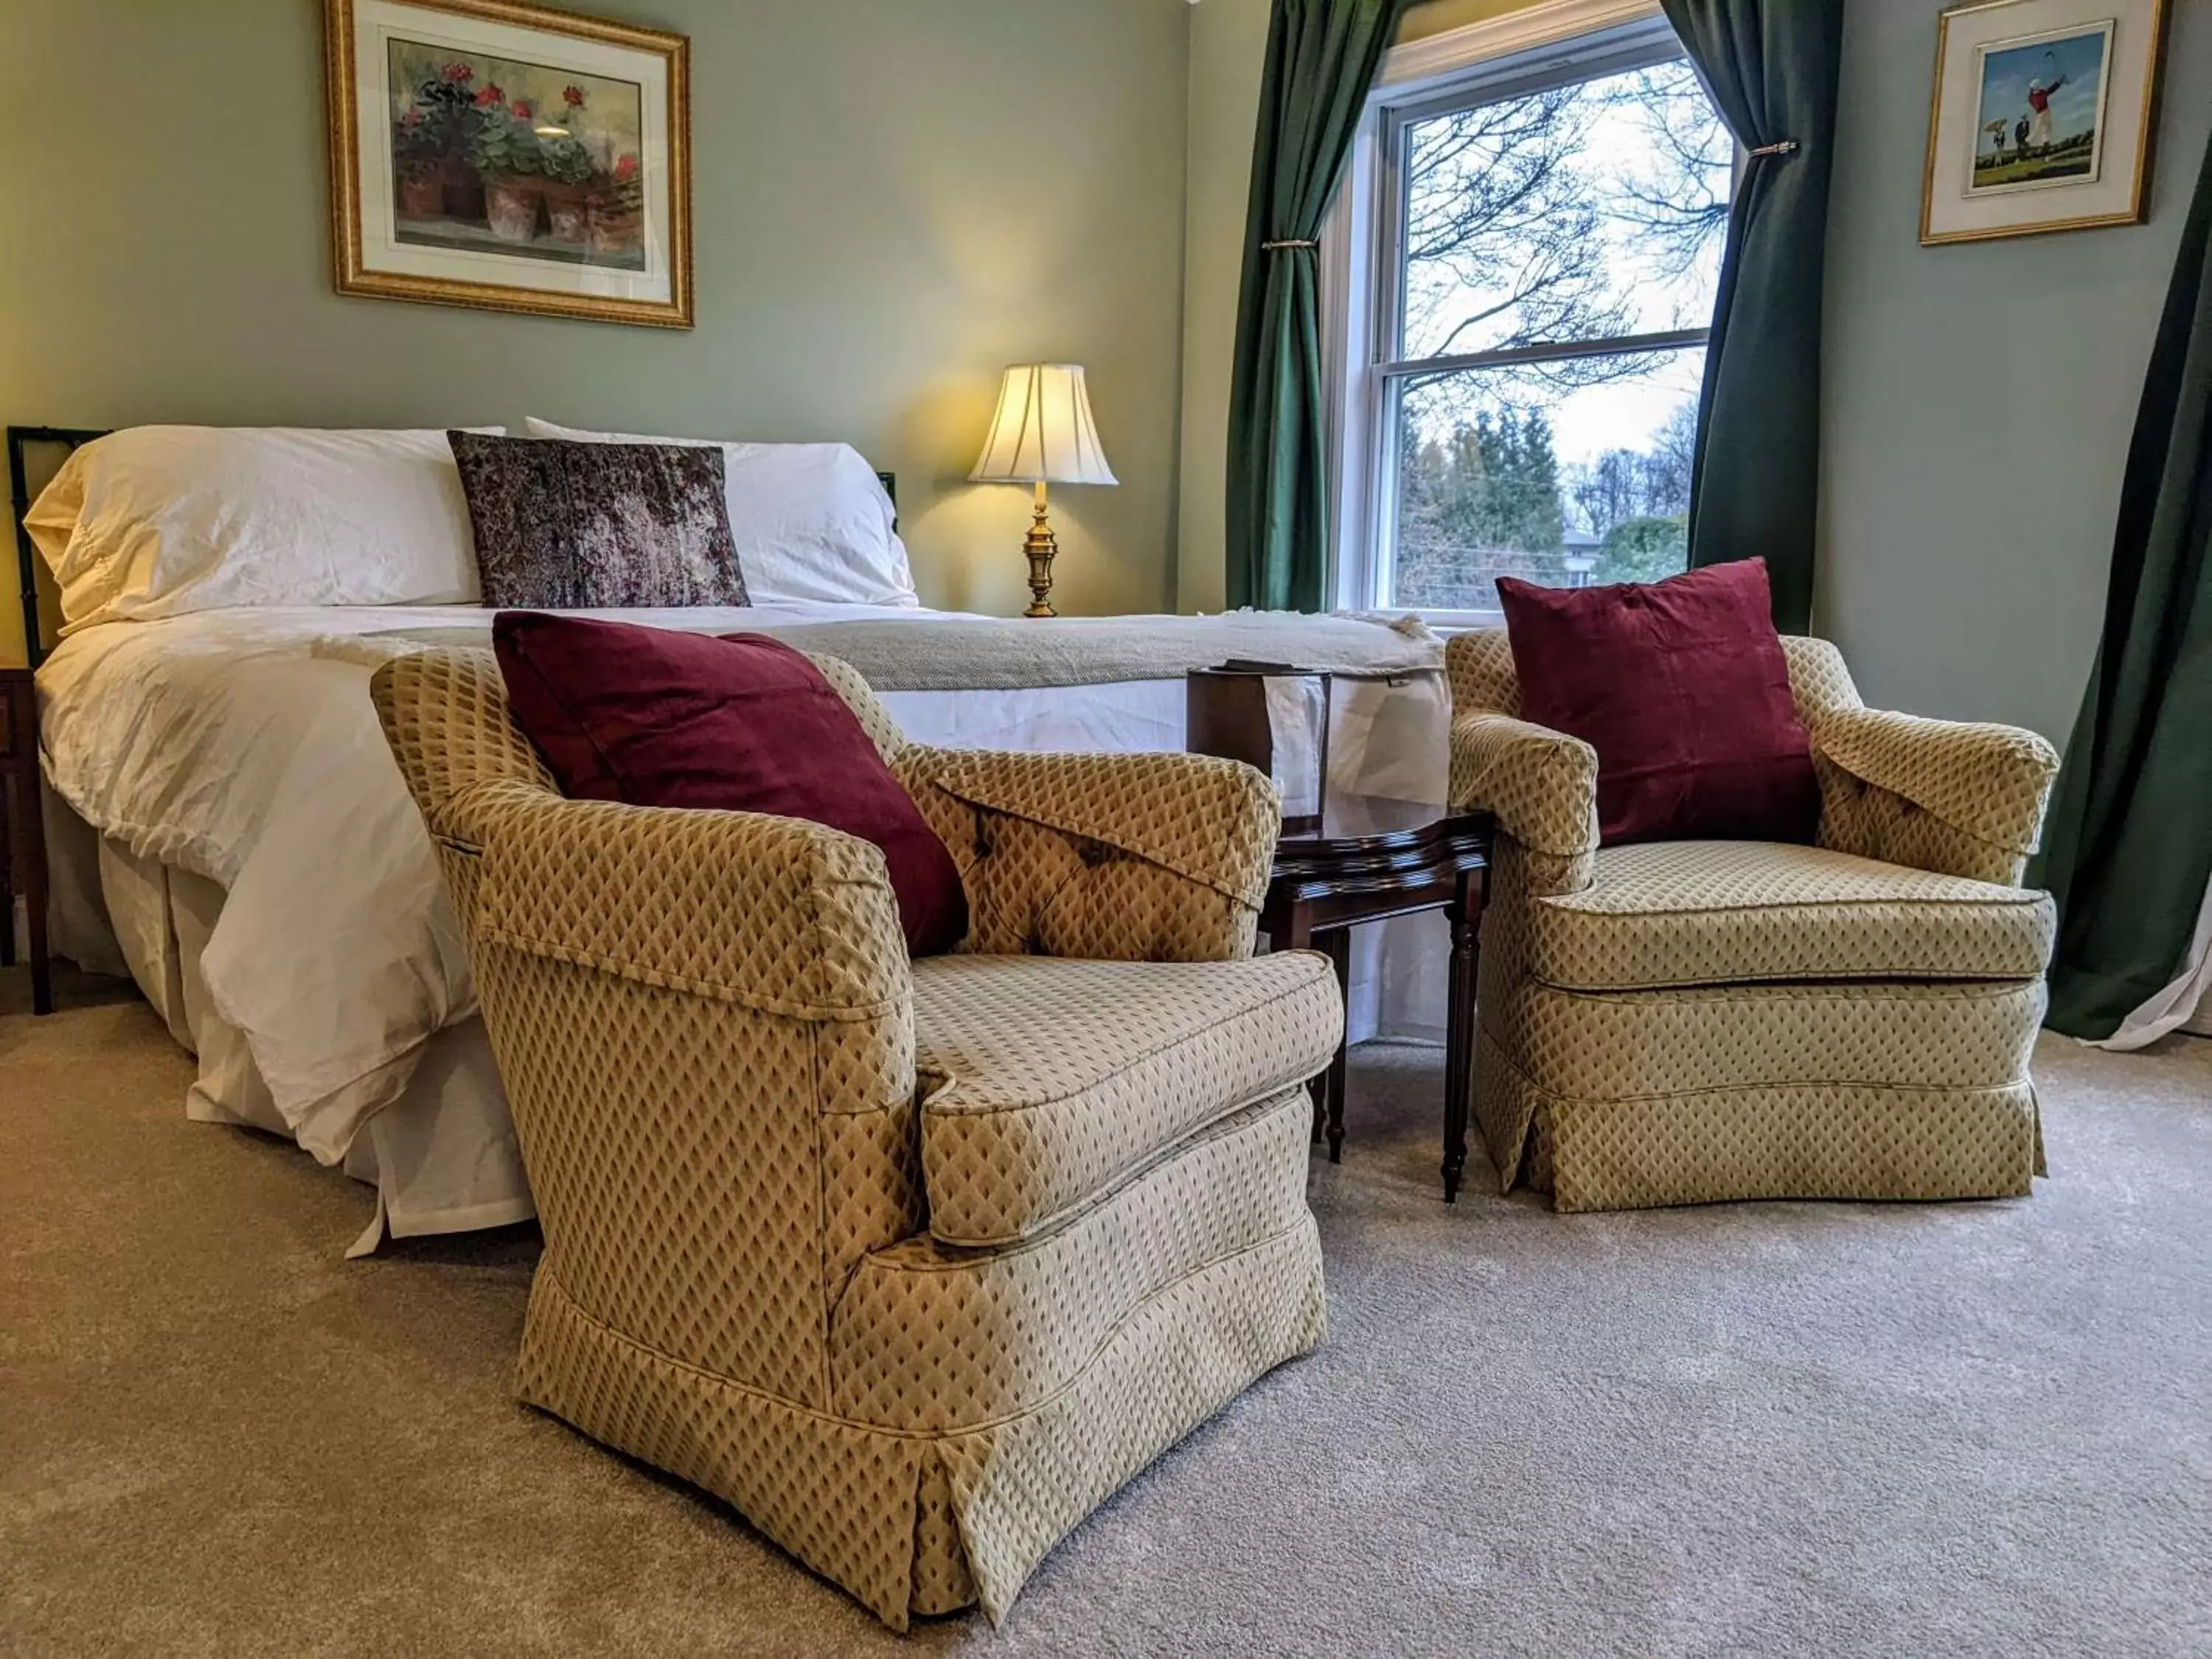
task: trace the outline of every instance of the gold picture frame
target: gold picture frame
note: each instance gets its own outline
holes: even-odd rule
[[[510,0],[325,0],[325,58],[335,285],[340,294],[663,327],[693,326],[689,135],[689,40],[683,35]]]
[[[2164,46],[2166,0],[1975,0],[1940,14],[1923,179],[1921,244],[1929,246],[2141,223],[2147,215]]]

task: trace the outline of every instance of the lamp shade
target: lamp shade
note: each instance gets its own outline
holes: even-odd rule
[[[1006,368],[994,419],[981,454],[969,477],[974,482],[1117,484],[1099,441],[1089,400],[1084,368],[1078,364],[1013,365]]]

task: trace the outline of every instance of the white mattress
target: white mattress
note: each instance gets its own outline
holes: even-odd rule
[[[211,1013],[242,1038],[270,1106],[299,1143],[324,1163],[362,1169],[364,1128],[393,1103],[440,1097],[409,1086],[432,1036],[471,1022],[477,1008],[468,965],[427,838],[379,731],[367,692],[368,665],[316,647],[333,635],[438,627],[483,613],[455,608],[232,611],[91,629],[68,638],[40,672],[46,772],[61,800],[129,856],[213,882],[224,896],[195,964]],[[1158,750],[1182,748],[1184,688],[1181,679],[1025,690],[886,692],[884,701],[914,739],[961,747]],[[1341,687],[1332,733],[1332,769],[1340,782],[1376,793],[1442,799],[1449,702],[1439,675]],[[1356,1030],[1372,1029],[1376,984],[1392,982],[1409,1030],[1429,1026],[1436,975],[1376,972],[1371,945],[1355,993]],[[822,605],[728,612],[725,627],[883,617],[869,607]],[[58,948],[71,955],[72,909],[57,905]],[[437,1182],[465,1216],[468,1180]],[[701,626],[692,613],[641,613],[637,619]],[[939,613],[904,612],[921,626]],[[410,1231],[434,1226],[417,1212]]]

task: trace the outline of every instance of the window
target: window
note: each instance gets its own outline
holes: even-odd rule
[[[1379,109],[1371,140],[1376,185],[1364,192],[1376,230],[1366,301],[1346,311],[1369,345],[1352,358],[1343,447],[1357,487],[1345,489],[1347,599],[1470,620],[1496,611],[1498,576],[1561,586],[1656,579],[1683,569],[1697,409],[1735,167],[1735,146],[1664,22],[1640,24],[1479,70],[1448,89]]]

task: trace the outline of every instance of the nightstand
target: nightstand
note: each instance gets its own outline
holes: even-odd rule
[[[1339,793],[1328,799],[1320,822],[1281,835],[1259,925],[1273,949],[1317,948],[1331,958],[1341,991],[1348,992],[1351,927],[1438,909],[1447,913],[1450,927],[1443,1175],[1445,1203],[1455,1203],[1465,1164],[1475,1031],[1474,986],[1479,930],[1486,893],[1493,823],[1486,815],[1455,812],[1446,806]],[[1339,1162],[1344,1137],[1346,1046],[1340,1042],[1329,1069],[1318,1081],[1316,1139],[1326,1133],[1330,1162]]]
[[[52,974],[46,939],[46,869],[41,807],[36,692],[31,669],[0,667],[0,967],[15,963],[14,898],[20,893],[27,902],[33,1012],[43,1016],[53,1010]]]

